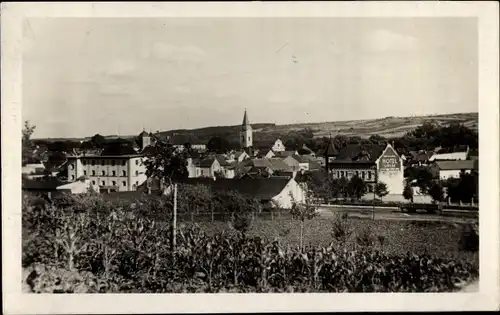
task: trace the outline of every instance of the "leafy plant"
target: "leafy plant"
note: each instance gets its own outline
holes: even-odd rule
[[[386,184],[382,182],[378,182],[375,186],[374,191],[376,196],[377,196],[380,198],[382,198],[388,194],[389,192]]]

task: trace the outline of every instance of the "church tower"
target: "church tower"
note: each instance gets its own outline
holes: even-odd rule
[[[246,109],[245,109],[243,121],[241,130],[240,135],[240,145],[242,150],[251,149],[253,146],[253,139],[252,128],[249,122],[247,114]]]

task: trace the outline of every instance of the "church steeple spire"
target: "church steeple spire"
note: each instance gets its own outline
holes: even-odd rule
[[[245,110],[242,125],[240,135],[240,141],[241,149],[247,149],[253,147],[253,141],[252,128],[249,122],[247,112],[245,108]]]
[[[242,126],[249,126],[249,122],[247,114],[246,108],[245,108],[243,121]]]

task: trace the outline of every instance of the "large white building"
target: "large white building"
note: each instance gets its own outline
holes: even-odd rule
[[[127,148],[123,150],[104,150],[100,152],[86,153],[77,153],[69,154],[67,163],[68,173],[68,180],[74,182],[83,176],[87,178],[93,186],[98,186],[100,190],[121,191],[133,191],[146,180],[146,169],[144,165],[144,156],[131,149]]]

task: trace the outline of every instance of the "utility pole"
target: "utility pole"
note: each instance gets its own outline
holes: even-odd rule
[[[173,219],[172,226],[173,224],[172,235],[172,252],[174,252],[176,247],[176,235],[177,207],[177,184],[173,184],[174,193],[173,194],[173,199],[174,197],[173,204]]]

